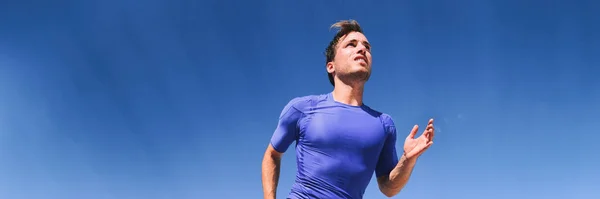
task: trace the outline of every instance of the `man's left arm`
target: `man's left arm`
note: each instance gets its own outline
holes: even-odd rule
[[[383,175],[377,178],[379,188],[382,193],[387,196],[390,197],[397,195],[403,188],[407,183],[412,173],[414,167],[416,163],[416,158],[411,159],[407,159],[405,155],[403,154],[398,162],[394,168],[390,171],[388,175]]]
[[[432,143],[433,135],[433,120],[430,120],[428,125],[425,131],[422,135],[415,139],[415,135],[418,129],[416,124],[406,139],[403,147],[404,151],[399,160],[397,159],[395,143],[396,141],[396,130],[391,118],[388,118],[389,124],[387,128],[388,132],[389,133],[380,156],[376,172],[379,189],[386,196],[391,197],[398,194],[408,182],[418,158]]]

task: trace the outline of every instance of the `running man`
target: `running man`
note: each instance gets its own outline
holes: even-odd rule
[[[419,156],[432,145],[434,134],[433,119],[429,120],[428,124],[422,135],[415,137],[419,127],[415,125],[406,138],[400,159],[395,147],[397,137],[394,122],[390,116],[372,109],[363,103],[363,88],[370,76],[372,63],[371,47],[359,24],[352,19],[334,23],[331,27],[339,30],[326,49],[326,68],[330,83],[334,86],[333,91],[325,94],[298,97],[289,101],[280,114],[279,121],[264,155],[262,163],[262,184],[265,199],[275,199],[279,177],[281,159],[283,154],[293,142],[296,142],[297,168],[296,179],[287,198],[294,199],[315,198],[324,199],[361,199],[374,173],[375,173],[380,191],[389,198],[398,194],[408,181]]]

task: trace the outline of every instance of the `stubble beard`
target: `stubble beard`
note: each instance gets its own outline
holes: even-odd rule
[[[340,74],[338,74],[338,78],[343,82],[348,85],[364,84],[365,83],[369,80],[371,73],[365,70],[360,70],[358,71],[348,72]]]

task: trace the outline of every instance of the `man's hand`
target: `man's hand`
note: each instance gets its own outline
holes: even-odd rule
[[[417,158],[433,144],[434,130],[433,123],[433,119],[430,119],[428,123],[427,127],[424,131],[420,137],[414,138],[418,130],[418,125],[415,125],[407,138],[406,138],[404,146],[404,154],[407,159],[412,159]]]

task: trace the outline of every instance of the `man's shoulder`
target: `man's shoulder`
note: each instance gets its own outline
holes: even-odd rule
[[[381,119],[384,124],[384,125],[393,127],[395,126],[392,116],[386,113],[382,113],[380,117]]]
[[[300,111],[305,111],[310,109],[315,106],[320,102],[324,101],[328,95],[324,94],[313,94],[311,95],[307,95],[299,96],[295,97],[288,101],[286,107],[292,107]]]

